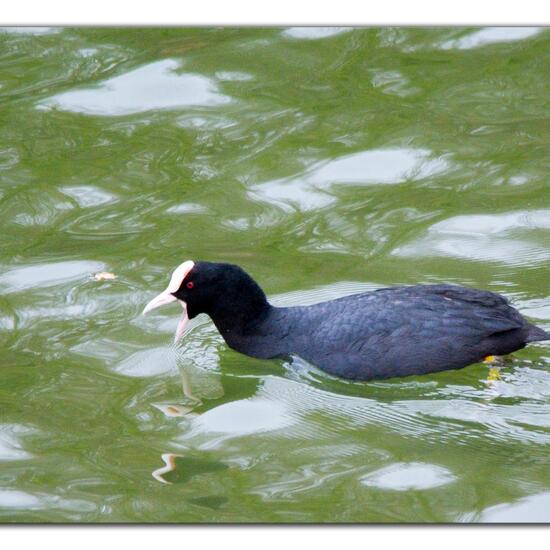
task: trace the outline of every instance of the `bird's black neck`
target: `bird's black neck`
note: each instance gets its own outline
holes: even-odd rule
[[[289,320],[286,314],[287,308],[278,308],[271,305],[266,300],[262,307],[249,308],[245,306],[233,313],[226,311],[217,311],[209,314],[218,330],[228,345],[235,350],[250,356],[261,358],[269,358],[283,355],[287,353],[285,339],[289,332]]]

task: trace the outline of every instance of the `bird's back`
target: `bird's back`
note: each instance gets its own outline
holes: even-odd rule
[[[530,341],[550,338],[548,334],[527,322],[509,303],[503,296],[491,292],[452,285],[419,285],[389,288],[350,296],[306,307],[291,308],[295,327],[290,345],[295,347],[293,352],[332,374],[357,379],[383,378],[425,373],[462,367],[481,360],[488,355],[503,355],[522,348]]]

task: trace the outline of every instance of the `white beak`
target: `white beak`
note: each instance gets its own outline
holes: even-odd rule
[[[142,313],[143,315],[147,313],[152,310],[164,305],[177,301],[177,298],[167,291],[164,291],[149,302],[145,307]]]
[[[176,330],[174,343],[176,343],[183,335],[189,320],[187,313],[186,303],[178,299],[167,290],[166,290],[150,301],[145,307],[142,314],[145,314],[152,310],[164,305],[179,301],[183,309],[183,314],[177,326]]]

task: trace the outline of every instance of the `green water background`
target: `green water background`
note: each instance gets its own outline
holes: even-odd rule
[[[387,522],[550,521],[550,348],[544,342],[519,352],[502,370],[500,380],[488,381],[487,366],[384,382],[352,383],[332,378],[305,364],[254,360],[230,351],[207,319],[197,319],[179,347],[171,345],[179,314],[177,306],[141,318],[143,305],[165,287],[172,269],[187,258],[234,262],[248,270],[276,303],[301,304],[394,284],[451,282],[504,292],[527,317],[550,330],[550,117],[550,31],[539,28],[10,28],[0,34],[0,522]],[[91,275],[105,270],[117,279],[97,282]]]

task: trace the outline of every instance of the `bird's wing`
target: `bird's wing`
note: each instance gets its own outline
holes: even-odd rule
[[[488,336],[501,332],[522,328],[527,323],[519,312],[511,306],[508,300],[501,295],[488,291],[450,285],[428,285],[425,290],[433,295],[434,299],[441,298],[447,303],[441,303],[447,311],[447,315],[458,320],[465,317],[471,319],[471,324],[479,329],[481,336]]]
[[[431,338],[457,338],[474,343],[497,333],[522,328],[526,323],[522,316],[514,309],[504,297],[491,292],[450,285],[425,285],[414,287],[397,287],[349,297],[317,305],[320,322],[311,324],[311,336],[313,340],[322,344],[323,349],[344,351],[368,346],[373,347],[385,340],[404,341],[408,338],[417,342],[424,339],[428,345]]]
[[[403,287],[352,296],[315,306],[318,323],[311,322],[308,337],[303,339],[302,356],[329,372],[350,378],[373,378],[435,371],[447,368],[459,368],[480,359],[488,347],[487,355],[496,352],[491,344],[494,335],[523,328],[526,323],[519,313],[503,297],[493,293],[446,285],[427,285],[419,287]]]

